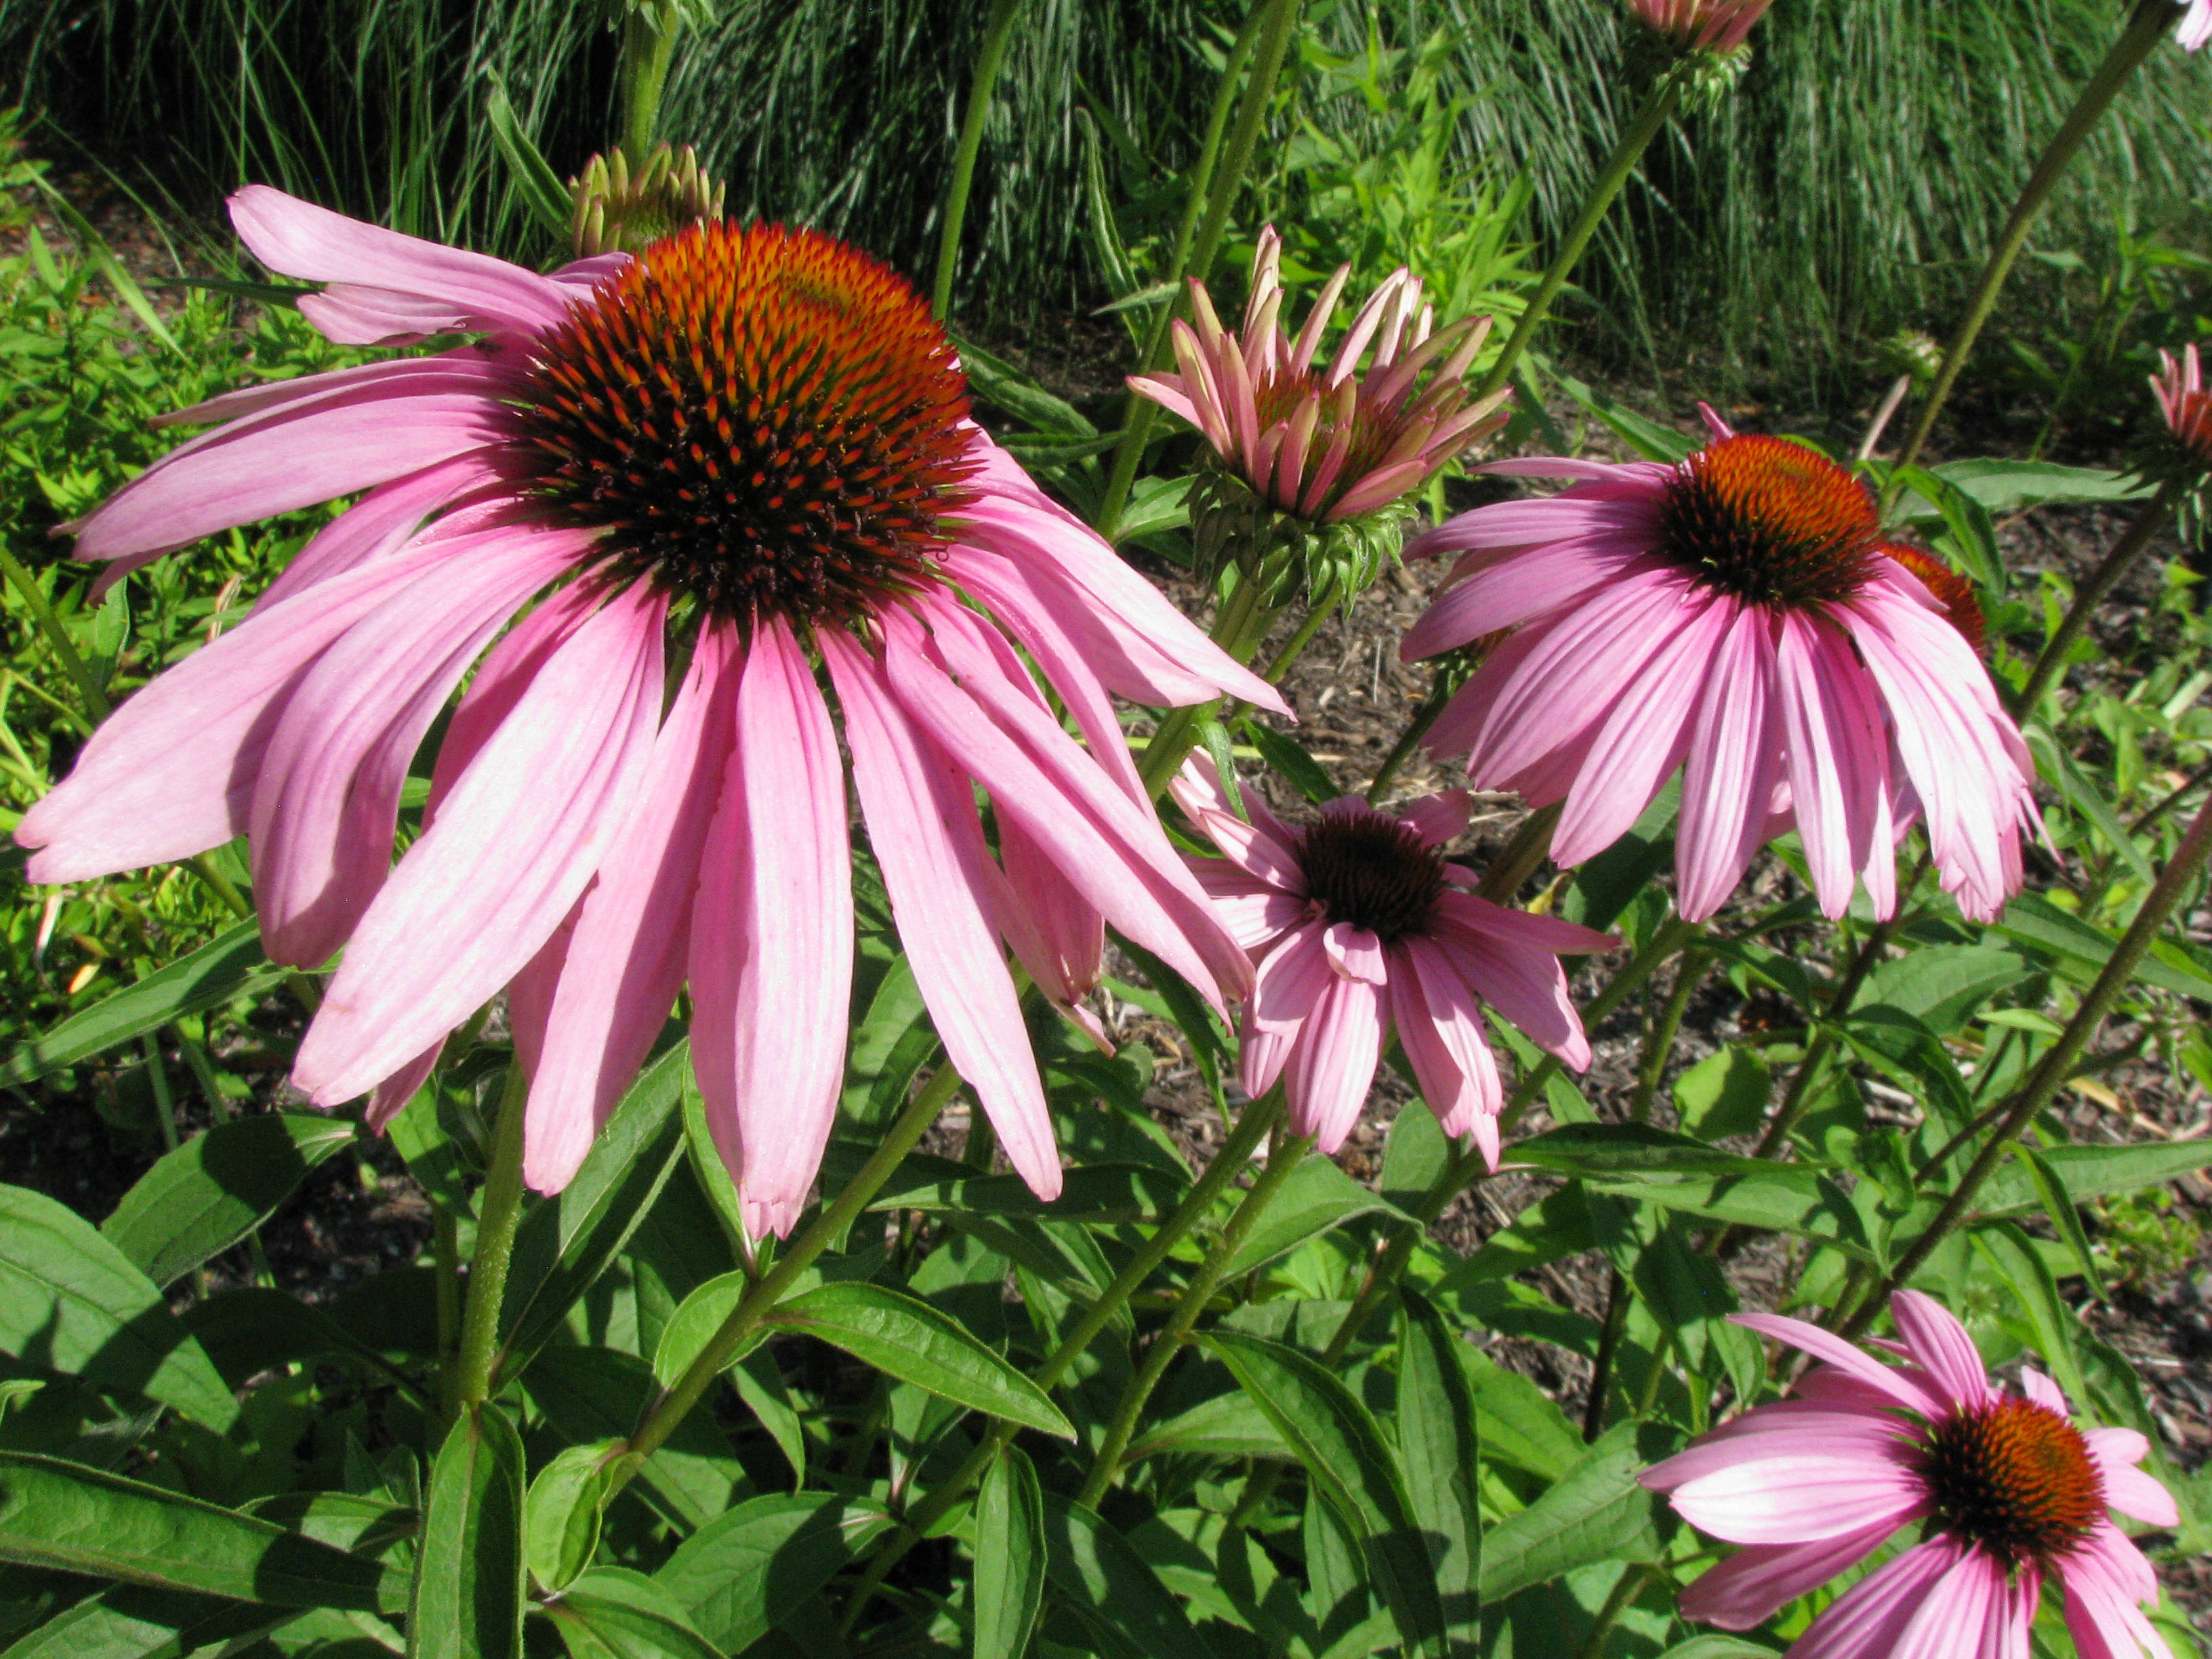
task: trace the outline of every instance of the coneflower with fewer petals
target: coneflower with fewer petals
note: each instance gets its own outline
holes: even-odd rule
[[[564,1185],[690,981],[694,1066],[752,1229],[787,1232],[811,1187],[841,1088],[854,940],[845,765],[820,672],[835,693],[862,817],[924,1000],[1016,1168],[1042,1194],[1059,1189],[1059,1159],[1001,938],[1051,996],[1072,1002],[1094,978],[1107,921],[1212,993],[1243,994],[1250,969],[1164,836],[1129,763],[1108,691],[1175,705],[1229,694],[1279,708],[1273,690],[1218,650],[974,426],[953,351],[909,285],[862,254],[817,233],[713,222],[550,276],[364,225],[258,185],[231,199],[240,235],[270,269],[326,286],[299,305],[330,338],[366,344],[470,332],[460,349],[238,391],[172,418],[227,423],[167,456],[75,527],[80,556],[108,562],[107,580],[221,529],[366,489],[279,574],[249,619],[129,700],[18,829],[34,881],[68,882],[189,855],[246,834],[264,940],[274,960],[308,967],[345,954],[296,1056],[295,1081],[325,1106],[368,1092],[379,1121],[413,1094],[448,1036],[505,987],[528,1093],[524,1173],[541,1190]],[[436,757],[422,835],[392,864],[399,793],[418,745],[463,678],[470,679]],[[1066,734],[1016,647],[1042,668],[1092,747]],[[1000,836],[993,857],[971,789],[992,793]]]
[[[1795,826],[1822,910],[1838,917],[1863,878],[1879,916],[1894,911],[1894,841],[1921,815],[1943,886],[1975,920],[1991,920],[2021,883],[2020,832],[2034,823],[2030,757],[1969,641],[1971,617],[1941,599],[1883,543],[1872,494],[1850,474],[1807,447],[1773,437],[1735,434],[1708,410],[1714,441],[1676,465],[1536,458],[1487,465],[1488,473],[1579,480],[1558,496],[1478,507],[1425,533],[1407,551],[1462,556],[1401,648],[1407,661],[1437,654],[1503,629],[1516,629],[1450,702],[1426,739],[1437,755],[1466,754],[1477,787],[1518,790],[1533,806],[1562,803],[1551,850],[1563,866],[1587,860],[1626,830],[1678,766],[1684,775],[1676,851],[1679,913],[1695,921],[1719,908],[1761,845]]]
[[[1631,0],[1632,9],[1643,23],[1678,51],[1729,52],[1740,46],[1771,5],[1772,0]]]
[[[1469,802],[1463,791],[1433,794],[1387,814],[1350,795],[1329,803],[1305,826],[1286,825],[1248,789],[1240,793],[1249,819],[1232,809],[1210,760],[1194,756],[1173,787],[1176,801],[1225,856],[1189,860],[1233,936],[1252,954],[1257,981],[1242,1035],[1241,1082],[1255,1099],[1284,1079],[1292,1132],[1316,1136],[1322,1152],[1334,1152],[1353,1127],[1394,1025],[1424,1095],[1449,1136],[1473,1133],[1493,1170],[1498,1156],[1499,1078],[1484,1030],[1485,1002],[1571,1067],[1585,1070],[1592,1054],[1557,957],[1612,950],[1608,936],[1560,920],[1500,908],[1465,890],[1476,879],[1466,866],[1445,860],[1441,849],[1466,828]]]
[[[1231,500],[1212,504],[1220,521],[1273,516],[1316,527],[1349,527],[1419,489],[1449,461],[1504,423],[1504,392],[1470,404],[1463,378],[1487,337],[1490,318],[1468,318],[1433,331],[1433,308],[1423,303],[1421,283],[1401,266],[1382,282],[1363,306],[1323,368],[1313,365],[1352,269],[1340,266],[1317,298],[1294,341],[1284,331],[1279,237],[1271,226],[1261,232],[1242,328],[1234,334],[1223,326],[1201,283],[1189,283],[1195,323],[1175,322],[1172,331],[1180,374],[1131,377],[1130,387],[1200,428],[1211,447]],[[1355,568],[1343,573],[1351,588],[1372,580],[1383,552],[1395,549],[1395,523],[1388,543],[1346,550]],[[1194,506],[1202,544],[1222,538],[1208,532],[1203,500]],[[1267,526],[1243,526],[1242,543],[1268,539]]]
[[[1891,1304],[1903,1342],[1877,1345],[1907,1362],[1892,1366],[1820,1328],[1782,1316],[1737,1315],[1730,1319],[1823,1360],[1798,1382],[1795,1399],[1753,1408],[1639,1477],[1702,1532],[1747,1547],[1687,1587],[1679,1604],[1685,1618],[1745,1631],[1863,1560],[1905,1526],[1919,1525],[1921,1539],[1845,1591],[1790,1647],[1787,1659],[2026,1659],[2041,1582],[2054,1576],[2065,1586],[2065,1619],[2083,1659],[2172,1659],[2169,1648],[2138,1608],[2157,1603],[2158,1585],[2148,1561],[2106,1516],[2108,1508],[2157,1527],[2178,1524],[2173,1497],[2138,1466],[2150,1449],[2143,1435],[2127,1428],[2075,1428],[2061,1389],[2030,1368],[2017,1395],[1991,1386],[1969,1334],[1937,1301],[1908,1289]]]

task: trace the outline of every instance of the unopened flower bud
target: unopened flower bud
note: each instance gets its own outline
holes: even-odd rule
[[[723,214],[725,186],[702,172],[692,146],[674,151],[664,143],[653,149],[642,168],[633,173],[622,150],[593,157],[571,185],[574,204],[571,231],[578,257],[618,252],[634,253],[696,221],[720,219]]]

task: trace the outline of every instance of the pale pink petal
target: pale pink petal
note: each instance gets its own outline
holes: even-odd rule
[[[1918,1455],[1908,1426],[1893,1414],[1834,1411],[1793,1400],[1762,1406],[1701,1437],[1685,1450],[1644,1470],[1638,1480],[1650,1490],[1670,1492],[1721,1471],[1769,1460],[1805,1455],[1853,1458],[1869,1467],[1880,1466],[1892,1472],[1917,1473]]]
[[[2102,1468],[2139,1464],[2149,1455],[2150,1443],[2139,1431],[2123,1427],[2098,1427],[2082,1431],[2084,1439]],[[2039,1374],[2023,1370],[2023,1382]],[[2051,1408],[2065,1413],[2067,1408],[2063,1403]],[[2039,1403],[2051,1403],[2039,1398]],[[2032,1399],[2037,1395],[2031,1390]]]
[[[428,1082],[443,1050],[444,1036],[371,1090],[362,1119],[371,1132],[381,1133],[393,1117],[404,1109]]]
[[[1524,457],[1486,463],[1474,470],[1500,477],[1578,479],[1619,486],[1649,497],[1676,476],[1676,469],[1665,464],[1644,462],[1620,464],[1557,457]]]
[[[2112,1434],[2133,1433],[2130,1431],[2093,1431],[2084,1437],[2089,1441],[2092,1457],[2097,1462],[2106,1504],[2124,1515],[2154,1527],[2172,1528],[2179,1526],[2179,1514],[2176,1498],[2163,1483],[2135,1464],[2134,1461],[2109,1456],[2096,1437],[2099,1433]]]
[[[1930,1586],[1887,1652],[1891,1659],[1964,1659],[1982,1654],[1990,1622],[1997,1617],[2005,1582],[2005,1568],[1982,1550],[1966,1550],[1948,1574]],[[2002,1659],[2027,1659],[2024,1629],[2017,1650],[2002,1656]]]
[[[1255,991],[1250,1004],[1253,1023],[1261,1029],[1284,1029],[1297,1025],[1310,1015],[1334,977],[1323,937],[1329,925],[1325,920],[1317,920],[1282,939],[1256,966]]]
[[[1719,644],[1700,700],[1685,767],[1676,850],[1679,915],[1691,921],[1706,919],[1726,901],[1763,842],[1769,802],[1780,767],[1771,708],[1774,653],[1771,616],[1762,607],[1747,606],[1740,610],[1726,637]]]
[[[1917,1472],[1899,1462],[1847,1450],[1834,1454],[1808,1451],[1753,1456],[1677,1486],[1668,1496],[1674,1508],[1699,1529],[1730,1541],[1757,1544],[1783,1544],[1822,1540],[1881,1526],[1894,1528],[1926,1507],[1925,1486]]]
[[[1854,1585],[1819,1616],[1791,1647],[1788,1659],[1889,1659],[1897,1642],[1926,1599],[1967,1553],[1964,1547],[1948,1537],[1939,1537],[1905,1551]]]
[[[1949,1415],[1949,1401],[1923,1373],[1886,1365],[1841,1338],[1803,1321],[1780,1315],[1752,1313],[1728,1315],[1729,1321],[1799,1349],[1877,1389],[1893,1404],[1935,1421]]]
[[[1899,1290],[1891,1300],[1891,1314],[1912,1357],[1936,1382],[1957,1409],[1971,1410],[1983,1406],[1992,1395],[1984,1364],[1965,1327],[1942,1304],[1917,1291]]]
[[[252,185],[229,198],[229,215],[241,239],[263,264],[280,274],[308,281],[366,285],[451,303],[469,316],[535,332],[564,321],[571,300],[562,286],[506,261],[418,239],[344,217],[264,185]]]
[[[1396,1030],[1422,1091],[1448,1136],[1469,1133],[1478,1117],[1496,1117],[1501,1103],[1494,1059],[1489,1051],[1479,1002],[1441,951],[1427,939],[1412,934],[1395,945],[1402,966],[1394,962],[1390,982]]]
[[[1454,967],[1473,990],[1538,1044],[1577,1071],[1588,1068],[1592,1053],[1557,959],[1547,951],[1525,944],[1508,944],[1457,919],[1460,905],[1480,902],[1464,895],[1449,893],[1443,896],[1427,931],[1429,937],[1444,948]]]
[[[1255,884],[1245,891],[1231,892],[1217,884],[1218,873],[1195,867],[1193,871],[1206,890],[1217,919],[1247,952],[1258,956],[1281,933],[1310,919],[1312,912],[1308,902],[1271,887]],[[1222,864],[1222,860],[1208,860],[1196,862]],[[1238,872],[1232,872],[1239,878],[1250,882]]]
[[[1383,995],[1376,987],[1359,980],[1333,978],[1292,1045],[1285,1073],[1289,1126],[1295,1133],[1313,1135],[1322,1153],[1334,1153],[1350,1133],[1369,1091],[1380,1055],[1383,1018]]]
[[[1446,588],[1403,637],[1400,659],[1409,663],[1449,650],[1489,634],[1570,606],[1593,591],[1613,583],[1636,568],[1649,568],[1648,544],[1626,537],[1595,537],[1555,543],[1502,557]]]
[[[1015,1168],[1041,1197],[1057,1196],[1061,1179],[1049,1115],[1014,989],[953,841],[961,817],[974,820],[973,797],[950,787],[877,665],[863,648],[837,629],[824,629],[817,639],[836,690],[853,756],[854,781],[915,976],[951,1060],[977,1094]]]
[[[1403,551],[1407,559],[1480,550],[1496,553],[1564,540],[1636,539],[1647,548],[1658,538],[1662,493],[1656,491],[1643,498],[1593,497],[1571,490],[1553,497],[1500,502],[1464,512],[1413,538]]]
[[[1472,798],[1465,789],[1452,789],[1427,795],[1395,806],[1394,814],[1414,830],[1426,846],[1437,847],[1447,845],[1465,831],[1472,810]]]
[[[1607,934],[1556,916],[1510,909],[1473,893],[1447,892],[1440,901],[1440,909],[1456,923],[1508,948],[1536,950],[1561,957],[1609,952],[1619,948],[1619,941]]]
[[[1059,1006],[1070,1007],[1095,987],[1103,966],[1105,918],[1072,886],[1059,867],[1018,822],[1009,816],[999,823],[1000,854],[1006,878],[1003,890],[1011,900],[1006,914],[994,916],[999,928],[1041,990]],[[1227,922],[1218,905],[1214,907],[1216,919]]]
[[[720,798],[731,745],[738,641],[735,628],[702,627],[684,684],[655,738],[651,765],[637,810],[615,842],[580,910],[574,942],[554,1000],[543,1061],[531,1084],[525,1146],[525,1178],[536,1191],[563,1189],[663,1029],[684,977],[691,938],[702,847]]]
[[[569,912],[632,811],[643,781],[661,704],[664,599],[635,588],[611,598],[545,660],[494,734],[483,744],[361,922],[296,1058],[295,1080],[318,1102],[331,1104],[356,1096],[459,1024],[521,969]]]
[[[568,958],[578,911],[574,908],[506,988],[506,1012],[517,1061],[526,1079],[534,1079],[540,1070],[547,1030],[556,989]]]
[[[26,872],[36,884],[67,883],[193,855],[244,834],[256,776],[276,716],[310,664],[359,619],[448,553],[442,549],[411,552],[332,580],[274,610],[259,611],[134,695],[88,741],[68,778],[30,807],[15,832],[18,843],[35,849]]]
[[[472,454],[440,464],[376,487],[316,534],[276,575],[256,602],[256,611],[264,610],[321,580],[371,562],[404,546],[428,515],[489,476],[481,457]]]
[[[1846,640],[1823,621],[1787,612],[1780,619],[1776,674],[1779,714],[1796,820],[1820,908],[1830,919],[1840,917],[1848,907],[1856,872],[1874,856],[1891,857],[1887,846],[1875,848],[1875,817],[1887,793],[1888,740],[1881,723],[1878,696]]]
[[[319,966],[340,948],[389,875],[402,786],[424,734],[477,655],[518,605],[572,565],[583,538],[575,534],[514,529],[472,538],[458,556],[443,559],[360,620],[302,676],[270,732],[254,789],[248,823],[254,892],[265,945],[273,961],[305,968]]]
[[[1752,1630],[1790,1601],[1822,1586],[1864,1558],[1890,1536],[1895,1528],[1884,1523],[1814,1543],[1748,1546],[1701,1576],[1681,1592],[1678,1605],[1682,1618],[1732,1631]]]
[[[1303,897],[1305,882],[1297,855],[1297,833],[1282,823],[1253,790],[1243,792],[1248,818],[1239,817],[1231,805],[1209,757],[1194,753],[1171,783],[1170,792],[1178,805],[1237,869],[1285,894]]]
[[[1331,969],[1340,977],[1378,986],[1386,983],[1388,975],[1384,949],[1379,938],[1370,930],[1340,922],[1323,928],[1323,948]]]
[[[738,1182],[744,1224],[750,1234],[788,1237],[811,1188],[834,1120],[842,1080],[854,939],[847,808],[837,737],[803,650],[781,618],[757,618],[736,702],[734,759],[703,854],[690,972],[698,1009],[692,1025],[694,1062],[711,1130]]]

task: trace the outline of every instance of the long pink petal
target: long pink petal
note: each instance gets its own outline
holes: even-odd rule
[[[1314,1135],[1322,1154],[1334,1153],[1355,1125],[1371,1085],[1381,1049],[1384,1005],[1382,989],[1364,981],[1334,977],[1291,1047],[1285,1072],[1289,1126],[1295,1133]]]
[[[1878,696],[1845,638],[1820,620],[1790,613],[1783,617],[1778,645],[1777,680],[1789,779],[1799,830],[1817,896],[1826,915],[1838,918],[1847,908],[1856,872],[1873,857],[1876,818],[1887,787],[1888,739],[1880,723]]]
[[[1576,956],[1609,952],[1620,947],[1618,941],[1609,935],[1559,917],[1510,909],[1473,893],[1449,891],[1439,899],[1439,908],[1456,923],[1486,937],[1504,948],[1540,951],[1556,956]]]
[[[693,1024],[694,1060],[710,1127],[737,1179],[747,1231],[787,1237],[803,1208],[831,1129],[842,1084],[851,983],[854,928],[847,804],[837,738],[805,652],[780,618],[757,621],[737,702],[734,760],[705,850],[691,952],[691,977],[699,1011]]]
[[[571,296],[562,286],[506,261],[405,235],[350,219],[263,185],[252,184],[229,198],[230,216],[241,239],[263,264],[283,275],[309,281],[367,285],[451,303],[468,315],[535,332],[556,325],[568,315]]]
[[[916,981],[951,1060],[977,1094],[1015,1168],[1039,1195],[1049,1199],[1060,1191],[1060,1174],[1051,1122],[1018,1000],[953,839],[961,816],[974,819],[973,798],[951,787],[884,678],[884,672],[860,646],[836,630],[823,630],[817,637],[843,710],[856,789]]]
[[[1799,1349],[1875,1389],[1896,1405],[1934,1421],[1948,1415],[1948,1401],[1929,1382],[1922,1381],[1918,1374],[1884,1364],[1845,1340],[1806,1322],[1779,1315],[1753,1313],[1728,1315],[1729,1321]]]
[[[1828,1583],[1878,1547],[1895,1529],[1885,1523],[1814,1543],[1748,1546],[1701,1576],[1681,1592],[1678,1607],[1682,1618],[1732,1631],[1752,1630],[1789,1602]]]
[[[490,637],[528,595],[566,571],[576,555],[580,538],[518,529],[481,538],[461,556],[443,560],[356,623],[304,674],[273,726],[254,789],[249,822],[253,886],[264,943],[273,961],[306,968],[318,967],[340,947],[389,874],[400,793],[411,761],[428,726]]]
[[[1897,1291],[1892,1300],[1892,1315],[1911,1354],[1960,1410],[1971,1410],[1984,1405],[1991,1395],[1985,1365],[1964,1326],[1940,1303],[1919,1291],[1906,1289]]]
[[[1634,538],[1648,548],[1656,544],[1660,532],[1659,507],[1663,497],[1656,490],[1646,499],[1628,499],[1587,496],[1572,490],[1553,497],[1500,502],[1464,512],[1414,537],[1403,552],[1407,559],[1482,550],[1498,552],[1553,543],[1622,537]]]
[[[295,1063],[297,1084],[323,1104],[350,1099],[458,1024],[519,971],[568,915],[633,811],[649,761],[662,698],[662,599],[635,588],[611,599],[544,661],[496,731],[483,744],[359,925]]]
[[[2121,1513],[2151,1526],[2172,1528],[2180,1523],[2177,1500],[2165,1485],[2140,1468],[2099,1460],[2106,1504]]]
[[[1296,1039],[1333,979],[1322,942],[1322,925],[1299,927],[1277,940],[1256,965],[1256,988],[1246,1012],[1240,1050],[1240,1079],[1247,1093],[1255,1100],[1266,1094],[1279,1077]]]
[[[34,805],[16,828],[16,841],[36,850],[27,868],[33,883],[70,882],[192,855],[244,834],[256,776],[276,715],[309,665],[360,618],[450,551],[416,550],[339,577],[281,606],[258,612],[133,696],[88,741],[69,777]]]
[[[1297,834],[1281,823],[1255,792],[1244,792],[1243,801],[1250,818],[1240,818],[1232,808],[1211,758],[1200,752],[1189,757],[1170,787],[1176,802],[1237,868],[1285,893],[1303,896],[1305,881],[1297,857]]]
[[[1763,607],[1744,606],[1719,645],[1699,702],[1685,768],[1676,853],[1679,913],[1686,921],[1703,921],[1725,902],[1762,842],[1780,756],[1771,714],[1773,656],[1771,618]]]
[[[506,991],[506,1011],[516,1060],[526,1080],[534,1079],[541,1069],[544,1045],[556,990],[567,961],[581,901],[508,983]]]
[[[1668,1496],[1674,1508],[1699,1529],[1735,1543],[1783,1544],[1823,1540],[1882,1525],[1893,1528],[1925,1506],[1924,1483],[1916,1472],[1894,1462],[1848,1452],[1828,1454],[1810,1450],[1796,1454],[1765,1456],[1705,1474],[1674,1489]]]
[[[1493,1056],[1489,1050],[1479,1001],[1442,951],[1428,939],[1413,934],[1398,942],[1409,971],[1391,976],[1399,1036],[1426,1096],[1448,1135],[1468,1132],[1476,1116],[1496,1117],[1500,1109],[1499,1083]],[[1459,1096],[1429,1092],[1447,1091],[1455,1079],[1462,1085]]]
[[[1399,654],[1408,662],[1432,656],[1492,633],[1571,605],[1588,593],[1614,582],[1649,554],[1649,548],[1629,537],[1596,537],[1555,543],[1506,556],[1445,589],[1405,635]]]
[[[565,1188],[664,1027],[684,976],[693,926],[701,855],[731,750],[738,636],[727,625],[702,627],[684,682],[655,738],[651,766],[637,811],[615,842],[584,902],[549,1020],[544,1059],[531,1083],[525,1145],[525,1178],[536,1191],[556,1192]]]
[[[363,1114],[366,1125],[372,1132],[381,1133],[393,1117],[406,1107],[429,1079],[442,1052],[445,1040],[443,1036],[417,1056],[372,1089]]]
[[[1965,1548],[1948,1537],[1939,1537],[1916,1546],[1882,1565],[1851,1588],[1820,1614],[1792,1646],[1792,1659],[1887,1659],[1896,1643],[1926,1599],[1966,1555]]]
[[[2016,1649],[1993,1653],[1986,1643],[1992,1621],[2002,1616],[2007,1570],[1981,1550],[1968,1550],[1946,1576],[1929,1587],[1918,1607],[1887,1651],[1892,1659],[2027,1659],[2024,1628]]]
[[[1462,895],[1446,894],[1427,932],[1472,990],[1540,1046],[1577,1071],[1587,1069],[1592,1057],[1589,1044],[1571,998],[1564,970],[1549,951],[1504,942],[1456,919],[1455,901],[1478,902]]]
[[[285,565],[256,601],[256,611],[270,608],[319,581],[377,559],[404,546],[429,515],[490,477],[479,456],[472,454],[434,465],[376,487],[321,530]]]

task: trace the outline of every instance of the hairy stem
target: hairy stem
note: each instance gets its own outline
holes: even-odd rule
[[[943,210],[931,304],[933,316],[941,323],[949,314],[960,240],[988,109],[1022,0],[994,0],[968,97]]]
[[[675,7],[663,0],[659,3],[642,5],[631,11],[625,22],[617,78],[621,113],[621,143],[633,175],[643,168],[653,147],[659,112],[676,36],[682,25]]]
[[[499,1321],[524,1194],[522,1164],[527,1085],[519,1062],[509,1067],[498,1110],[491,1161],[478,1201],[478,1223],[451,1395],[457,1411],[483,1401],[492,1393]]]
[[[1656,1014],[1648,1032],[1636,1092],[1631,1103],[1630,1115],[1633,1121],[1647,1122],[1665,1071],[1666,1063],[1689,1002],[1704,979],[1713,958],[1709,952],[1686,949],[1668,998]]]

